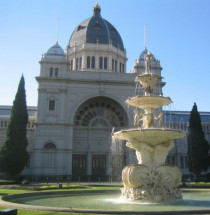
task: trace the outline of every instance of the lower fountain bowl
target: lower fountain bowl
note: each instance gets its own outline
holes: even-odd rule
[[[144,129],[138,128],[140,129],[131,129],[123,130],[113,133],[113,137],[117,139],[125,140],[130,141],[134,141],[134,139],[136,143],[142,143],[140,142],[146,143],[152,146],[153,145],[157,145],[165,142],[169,142],[174,139],[186,137],[186,133],[178,130],[169,129],[159,128],[150,128]]]

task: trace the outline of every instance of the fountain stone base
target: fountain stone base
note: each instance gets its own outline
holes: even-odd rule
[[[159,166],[147,167],[149,166],[138,164],[132,164],[128,165],[123,169],[122,176],[124,186],[121,190],[121,197],[130,200],[136,200],[144,202],[160,202],[180,200],[182,199],[182,195],[181,190],[177,188],[181,181],[182,174],[179,168],[175,166],[172,166],[164,164]]]

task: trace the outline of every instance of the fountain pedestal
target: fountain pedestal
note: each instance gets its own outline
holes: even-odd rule
[[[153,95],[156,85],[161,82],[162,77],[152,73],[149,60],[151,57],[149,53],[145,56],[146,66],[146,73],[136,77],[136,81],[140,84],[145,92],[144,96],[137,95],[126,100],[127,105],[137,107],[134,111],[134,126],[137,128],[118,131],[112,134],[114,138],[119,139],[126,140],[127,142],[126,146],[135,150],[138,162],[138,164],[130,164],[125,167],[122,172],[122,177],[124,188],[121,189],[121,197],[130,200],[136,200],[144,202],[159,202],[179,200],[183,198],[181,192],[178,188],[181,182],[182,174],[180,169],[175,166],[164,164],[169,151],[174,146],[173,139],[182,138],[187,135],[183,132],[178,130],[166,129],[163,124],[163,113],[161,110],[162,106],[170,104],[172,102],[170,98],[161,96]],[[159,115],[156,116],[154,109],[159,109]],[[137,108],[144,109],[140,114]]]
[[[176,187],[180,184],[182,175],[179,167],[166,165],[154,166],[149,167],[145,165],[137,164],[132,164],[127,166],[123,169],[122,176],[124,186],[121,190],[121,197],[130,200],[140,200],[143,202],[156,202],[171,201],[183,199],[182,198],[181,190]]]

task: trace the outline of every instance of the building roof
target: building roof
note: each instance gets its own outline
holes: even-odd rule
[[[98,43],[99,44],[107,44],[112,43],[112,45],[124,51],[124,47],[123,42],[120,35],[114,26],[106,20],[102,18],[101,13],[101,9],[100,7],[97,3],[95,7],[94,6],[94,11],[93,16],[79,24],[72,34],[69,42],[69,46],[72,47],[75,45],[83,44],[84,42],[94,44]]]
[[[6,106],[0,105],[0,117],[8,117],[9,119],[11,112],[12,106]],[[37,107],[33,106],[28,106],[27,108],[28,112],[28,116],[31,117],[35,117],[37,111]]]
[[[190,114],[192,112],[188,111],[166,111],[165,109],[164,114],[164,120],[170,122],[174,122],[183,123],[183,122],[187,123],[189,122]],[[0,117],[10,117],[12,106],[8,106],[0,105]],[[204,123],[210,123],[210,112],[199,112],[201,118],[201,122]],[[36,116],[37,108],[36,106],[28,106],[27,108],[29,117],[34,117]]]
[[[192,112],[188,111],[164,111],[164,113],[165,121],[172,122],[176,122],[181,123],[186,122],[184,123],[189,123],[190,113]],[[210,112],[199,112],[201,118],[201,122],[204,123],[210,123]]]

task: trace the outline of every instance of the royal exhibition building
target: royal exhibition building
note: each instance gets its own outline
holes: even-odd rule
[[[38,102],[37,107],[28,107],[29,120],[28,125],[28,149],[30,156],[30,160],[21,174],[23,177],[40,178],[70,178],[70,180],[99,180],[120,180],[122,168],[128,163],[137,163],[136,155],[134,150],[126,147],[125,142],[112,138],[113,131],[118,131],[124,128],[134,128],[134,109],[124,103],[130,96],[144,93],[142,88],[135,83],[135,77],[145,72],[146,63],[144,58],[149,52],[146,47],[139,51],[139,57],[133,59],[134,65],[132,71],[126,71],[127,56],[123,41],[117,29],[109,22],[101,16],[101,8],[97,3],[93,9],[93,16],[90,9],[91,17],[82,22],[76,27],[71,36],[65,52],[59,45],[58,40],[40,59],[40,71],[35,78],[38,84]],[[189,177],[187,150],[187,137],[174,140],[174,148],[170,151],[166,163],[175,164],[180,167],[185,178]],[[188,132],[190,111],[175,111],[163,110],[164,127]],[[0,145],[4,142],[6,135],[6,129],[12,107],[0,105]],[[210,144],[210,112],[200,112],[202,124],[206,139]],[[152,53],[151,69],[153,73],[161,75],[162,66]],[[161,81],[157,85],[154,94],[162,96],[162,89],[166,83]]]

